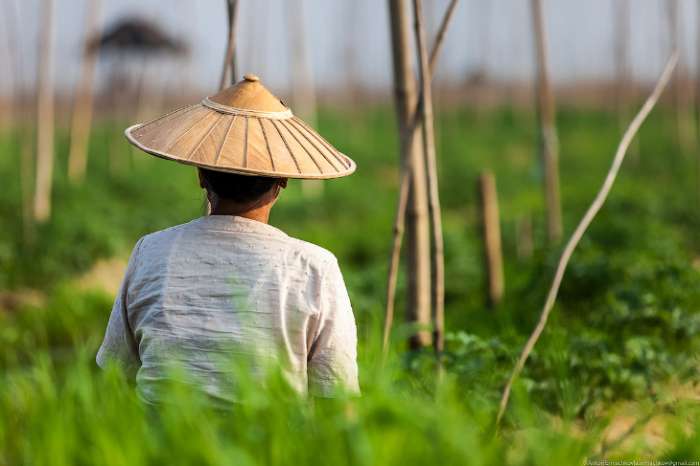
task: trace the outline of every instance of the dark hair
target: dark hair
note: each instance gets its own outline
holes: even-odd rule
[[[246,203],[258,200],[275,186],[280,180],[279,178],[243,175],[217,171],[200,168],[204,187],[208,190],[216,194],[219,198],[230,200],[239,203]]]

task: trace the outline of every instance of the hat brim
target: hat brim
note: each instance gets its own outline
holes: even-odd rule
[[[199,104],[178,109],[148,123],[133,125],[125,130],[125,136],[132,145],[151,155],[189,165],[225,172],[254,176],[306,179],[329,179],[342,177],[352,174],[356,169],[356,163],[351,159],[336,149],[302,120],[290,114],[279,117],[218,111],[206,105]]]

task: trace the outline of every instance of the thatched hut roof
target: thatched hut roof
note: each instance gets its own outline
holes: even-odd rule
[[[188,47],[183,41],[169,36],[155,24],[144,19],[136,17],[122,19],[106,29],[104,33],[89,40],[87,48],[87,53],[93,53],[101,51],[119,52],[137,54],[164,54],[180,56],[187,55],[189,51]]]

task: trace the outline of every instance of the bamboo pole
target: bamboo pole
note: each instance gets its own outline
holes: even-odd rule
[[[547,234],[550,244],[556,244],[561,240],[562,231],[561,210],[559,189],[558,148],[558,140],[555,122],[555,104],[549,76],[549,68],[547,54],[547,41],[544,27],[541,0],[531,0],[531,6],[537,63],[537,83],[536,87],[537,99],[537,108],[540,130],[540,150],[541,164],[544,177],[544,187],[547,223]]]
[[[227,44],[225,56],[222,68],[222,72],[219,85],[219,90],[223,89],[230,84],[235,84],[236,76],[236,59],[235,52],[236,46],[237,24],[236,17],[237,19],[238,0],[227,0],[228,29],[227,40]],[[211,204],[207,196],[204,198],[206,215],[211,214]]]
[[[390,19],[394,76],[394,95],[400,139],[400,159],[403,166],[411,159],[411,174],[406,186],[408,190],[407,208],[401,213],[402,218],[400,227],[402,231],[406,223],[408,245],[407,249],[408,309],[406,316],[407,321],[415,324],[421,329],[410,337],[409,344],[413,349],[431,344],[431,336],[427,329],[430,323],[430,240],[425,169],[421,161],[421,149],[419,137],[413,137],[409,134],[415,106],[418,100],[413,68],[409,19],[405,0],[389,0]],[[397,272],[398,262],[390,264],[390,275]],[[393,312],[394,289],[389,298]]]
[[[54,112],[53,89],[52,54],[53,0],[43,0],[41,11],[41,17],[39,49],[37,114],[37,152],[36,175],[34,202],[34,219],[39,222],[44,222],[49,219],[51,211],[51,197],[54,155]]]
[[[33,169],[34,161],[30,131],[27,127],[29,119],[27,114],[27,110],[20,97],[21,91],[21,83],[25,82],[24,77],[22,54],[17,53],[20,49],[16,25],[21,24],[19,12],[16,2],[9,0],[12,10],[5,15],[8,37],[8,46],[10,54],[10,63],[14,69],[13,91],[11,104],[14,108],[13,115],[16,119],[17,137],[19,142],[20,160],[20,174],[19,172],[23,244],[27,246],[33,244],[35,236],[33,208]]]
[[[149,92],[148,78],[149,72],[149,61],[146,55],[141,55],[138,60],[138,66],[136,72],[136,79],[133,85],[132,98],[133,105],[129,110],[135,109],[135,115],[128,115],[128,118],[137,121],[147,121],[149,118],[149,114],[153,109],[154,98],[155,92]],[[129,151],[130,156],[129,161],[132,168],[140,161],[144,159],[140,150],[132,145]]]
[[[97,24],[100,7],[100,0],[90,0],[86,20],[81,75],[76,94],[72,118],[70,144],[68,168],[68,174],[70,182],[81,183],[85,175],[87,164],[89,137],[91,127],[93,107],[93,86],[95,67],[97,59],[97,52],[88,50],[88,44],[91,37],[96,37],[98,32]]]
[[[11,27],[11,19],[9,14],[2,14],[0,17],[0,28],[4,32],[0,38],[0,64],[6,71],[0,76],[0,80],[5,80],[7,83],[7,94],[0,98],[0,132],[8,128],[12,128],[15,118],[15,105],[17,101],[16,93],[17,81],[17,71],[15,67],[16,62],[14,58],[13,39],[10,35]]]
[[[631,78],[631,69],[629,48],[630,32],[630,5],[629,0],[612,0],[615,11],[615,17],[614,28],[616,32],[614,48],[615,52],[616,76],[616,102],[620,134],[623,133],[629,120],[629,115],[630,111],[629,107],[630,103],[634,99],[633,88],[634,84]],[[637,137],[633,142],[629,149],[629,157],[632,162],[639,163],[639,140]]]
[[[161,110],[162,104],[165,97],[164,88],[164,84],[160,83],[153,85],[154,79],[154,75],[160,77],[160,73],[154,71],[158,68],[144,56],[139,70],[139,75],[137,81],[137,90],[136,121],[146,121],[154,116],[153,115]]]
[[[12,105],[15,109],[13,114],[17,121],[17,135],[20,146],[20,184],[23,236],[25,244],[32,244],[34,236],[33,195],[33,151],[31,139],[27,125],[29,120],[26,108],[21,99],[22,89],[22,83],[26,82],[24,78],[24,69],[23,54],[19,53],[21,42],[17,32],[17,25],[22,23],[16,1],[8,0],[9,8],[5,16],[8,42],[8,51],[11,55],[9,59],[14,70],[13,89],[13,98]]]
[[[689,77],[682,60],[680,60],[677,71],[672,83],[675,109],[678,147],[683,156],[688,156],[695,152],[697,144],[695,128],[691,118],[694,113],[693,104],[693,90],[689,83]],[[670,50],[680,50],[683,30],[679,17],[680,11],[678,0],[667,0],[666,8]]]
[[[476,18],[479,18],[478,24],[475,29],[479,38],[479,52],[477,68],[470,78],[470,82],[469,86],[474,94],[473,104],[473,108],[477,118],[483,118],[484,109],[488,102],[488,82],[489,60],[492,56],[491,20],[493,7],[492,2],[476,2],[476,11],[472,13]]]
[[[530,258],[533,254],[534,246],[531,215],[527,214],[523,214],[516,222],[516,249],[518,258],[522,260]]]
[[[431,74],[433,73],[436,65],[437,58],[444,40],[446,32],[455,11],[458,1],[456,0],[452,0],[448,5],[436,35],[434,45],[430,53],[429,66]]]
[[[478,190],[480,202],[481,229],[484,255],[484,264],[486,272],[486,294],[489,305],[494,308],[501,302],[504,292],[503,260],[502,256],[500,222],[496,184],[495,176],[490,172],[485,172],[480,175],[478,182]]]
[[[696,130],[697,130],[696,134],[700,135],[700,25],[700,12],[700,5],[696,5],[696,25],[695,30],[696,38],[696,68],[695,79],[696,83],[695,92],[695,106],[697,122]],[[700,205],[700,153],[698,153],[695,158],[696,168],[696,191],[697,197],[696,201],[699,207]]]
[[[219,85],[220,90],[236,82],[237,76],[236,38],[237,32],[237,20],[238,0],[226,0],[228,24],[228,33],[227,46],[222,69],[222,73]]]
[[[522,351],[518,360],[503,391],[495,424],[499,425],[506,409],[513,383],[522,370],[526,361],[543,331],[555,303],[561,283],[569,261],[577,245],[597,214],[603,206],[613,186],[629,146],[640,127],[655,105],[670,79],[678,61],[678,52],[674,50],[652,92],[626,130],[616,150],[611,166],[601,187],[590,206],[582,218],[565,247],[557,265],[556,271],[538,322]]]
[[[109,88],[109,98],[112,110],[112,117],[116,118],[119,122],[130,117],[130,109],[133,104],[133,96],[130,81],[125,77],[130,73],[124,72],[124,63],[126,63],[126,52],[122,50],[116,52],[116,56],[112,58],[110,65],[110,70],[111,82]],[[127,158],[128,151],[124,151],[123,139],[123,135],[121,131],[110,131],[110,142],[108,150],[108,169],[111,176],[115,177],[127,168],[131,158]]]
[[[621,131],[623,131],[627,120],[627,91],[629,84],[629,56],[628,52],[629,32],[629,0],[611,0],[615,9],[615,42],[614,46],[616,77],[616,103]]]
[[[383,335],[383,354],[384,360],[388,353],[389,343],[394,314],[394,304],[400,254],[405,222],[406,212],[409,197],[411,177],[414,163],[411,157],[403,157],[401,161],[399,193],[393,229],[392,247],[390,255],[386,294],[386,305]],[[422,105],[423,97],[421,89],[416,104],[411,114],[410,123],[400,135],[401,139],[405,141],[406,146],[411,146],[416,138],[421,137],[418,131],[420,118],[418,109]],[[434,43],[431,55],[434,59],[430,62],[430,74],[434,73],[438,55],[442,47],[444,36],[444,32]],[[452,0],[448,9],[443,17],[440,29],[446,29],[453,16],[454,6],[458,0]],[[390,0],[390,8],[393,1],[400,3],[404,0]],[[415,162],[420,163],[420,159]]]
[[[429,57],[426,44],[422,0],[413,0],[414,12],[414,23],[419,63],[419,75],[422,94],[423,98],[420,113],[424,162],[426,166],[428,193],[428,203],[431,226],[432,239],[431,246],[431,265],[432,299],[434,326],[434,336],[433,343],[437,353],[441,354],[444,348],[444,253],[441,212],[439,194],[437,164],[436,160],[432,95],[432,75],[429,68]]]
[[[356,24],[360,24],[361,20],[360,10],[357,6],[355,2],[345,2],[344,8],[345,22],[345,29],[343,34],[346,38],[343,45],[344,83],[347,90],[345,97],[348,101],[348,105],[354,114],[357,112],[361,96],[361,87],[360,70],[358,58],[358,48],[356,36],[354,34]]]
[[[695,107],[698,114],[698,122],[700,125],[700,27],[696,26],[695,29],[696,70],[695,75]],[[698,25],[700,25],[700,3],[696,7],[696,25]],[[697,132],[700,134],[700,131]]]

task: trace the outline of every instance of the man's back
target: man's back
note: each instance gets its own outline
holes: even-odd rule
[[[143,237],[134,248],[120,293],[115,303],[104,341],[97,358],[100,365],[113,358],[136,370],[136,378],[140,392],[147,401],[157,402],[160,384],[167,379],[166,369],[173,361],[185,369],[194,382],[213,397],[228,401],[236,398],[230,388],[235,384],[228,369],[239,359],[251,362],[255,371],[270,361],[279,362],[290,385],[304,393],[308,388],[321,395],[329,395],[338,383],[353,391],[357,391],[356,330],[353,314],[337,261],[331,253],[317,246],[290,237],[270,225],[238,216],[212,215]]]

